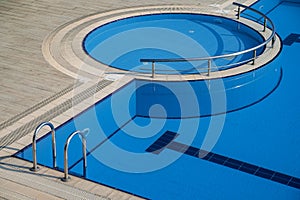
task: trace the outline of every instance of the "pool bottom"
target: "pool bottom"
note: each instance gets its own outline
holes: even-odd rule
[[[86,179],[144,197],[158,200],[161,188],[153,187],[158,180],[165,185],[171,185],[164,197],[173,199],[180,198],[195,198],[195,196],[203,195],[196,186],[197,182],[194,178],[203,179],[198,175],[193,178],[192,174],[198,173],[198,171],[189,171],[189,165],[199,166],[199,170],[210,172],[212,165],[220,172],[224,170],[234,174],[236,182],[248,182],[245,177],[252,177],[253,185],[267,183],[273,185],[280,184],[289,191],[293,190],[293,186],[298,184],[298,179],[291,173],[276,166],[268,167],[260,163],[251,152],[247,152],[247,148],[233,153],[228,152],[228,143],[218,142],[224,134],[235,133],[234,127],[222,129],[219,135],[209,133],[212,122],[217,121],[222,117],[226,118],[225,125],[231,122],[226,119],[230,114],[235,114],[252,108],[268,99],[265,95],[270,96],[279,85],[283,72],[274,64],[249,73],[229,78],[222,81],[226,87],[227,98],[232,98],[229,105],[239,107],[238,111],[224,114],[186,117],[177,109],[176,102],[173,101],[174,97],[184,100],[180,105],[191,106],[187,93],[189,89],[201,103],[196,105],[206,106],[211,104],[209,89],[212,89],[206,81],[176,82],[157,82],[133,81],[115,93],[108,96],[96,104],[56,129],[57,145],[57,160],[58,168],[63,171],[64,162],[63,157],[63,147],[68,135],[77,130],[89,129],[90,131],[87,137],[88,165]],[[81,145],[80,137],[75,137],[69,147],[69,170],[72,175],[83,176]],[[38,142],[38,160],[39,164],[51,167],[53,162],[51,152],[51,138],[49,134]],[[155,154],[146,150],[168,131],[176,134],[176,139],[170,143],[171,147]],[[211,149],[204,149],[212,155],[209,159],[200,159],[194,155],[195,151],[203,149],[207,135],[215,137],[216,146],[210,144]],[[29,147],[19,153],[18,157],[28,160],[32,160],[32,151]],[[188,175],[189,179],[182,179],[183,183],[174,186],[172,181],[179,182],[176,178],[177,171]],[[180,194],[175,193],[191,181],[189,194]],[[200,184],[204,184],[206,188],[213,187],[210,178],[206,177]],[[250,96],[243,101],[239,98],[234,98],[237,94],[244,96],[252,94],[256,91],[255,96]],[[273,176],[278,181],[263,180],[264,176]],[[246,180],[239,180],[240,173],[244,174],[247,169],[249,174],[243,176]],[[139,116],[143,113],[151,113],[152,118]],[[184,114],[193,114],[197,108],[194,107]],[[220,186],[225,187],[222,175],[219,181]],[[255,104],[248,105],[253,99],[260,101]],[[199,109],[203,113],[210,113],[209,109]],[[259,170],[257,176],[253,176],[253,169]],[[238,162],[241,170],[233,168]],[[159,117],[165,110],[165,118]],[[164,181],[160,181],[160,176],[165,177]],[[168,180],[166,176],[175,176]],[[250,144],[244,141],[245,147]],[[167,146],[169,142],[161,142]],[[144,183],[143,189],[138,187]],[[271,185],[269,193],[274,189]],[[290,181],[285,185],[281,182]],[[243,133],[251,135],[250,131]]]
[[[148,138],[147,141],[127,134],[121,130],[117,131],[110,137],[109,141],[126,151],[131,152],[145,153],[154,144],[163,144],[159,153],[153,154],[152,160],[153,164],[162,164],[159,158],[167,155],[177,157],[175,161],[155,171],[134,173],[119,171],[117,167],[124,164],[128,167],[133,168],[139,165],[143,166],[142,160],[136,159],[132,162],[131,156],[125,157],[118,153],[105,143],[103,143],[88,154],[87,160],[88,166],[86,175],[86,179],[102,184],[146,198],[155,199],[174,199],[208,197],[218,199],[223,197],[230,198],[237,198],[245,195],[248,198],[270,197],[270,194],[279,199],[285,197],[291,197],[298,194],[299,182],[299,178],[293,177],[261,167],[211,152],[207,154],[202,151],[203,155],[201,159],[197,156],[199,136],[204,136],[200,132],[194,142],[190,145],[186,145],[179,136],[173,137],[172,134],[175,134],[174,119],[161,133],[152,138]],[[38,158],[47,157],[47,163],[39,162],[51,168],[51,152],[49,146],[51,138],[50,134],[38,142]],[[83,168],[81,153],[77,150],[75,155],[71,155],[72,160],[69,164],[71,175],[82,176]],[[29,148],[18,154],[18,158],[30,157],[31,151]],[[142,123],[145,119],[136,117],[126,125],[130,127],[130,123]],[[111,166],[107,166],[108,163],[103,164],[102,156],[109,156],[111,161]],[[72,145],[77,146],[73,151],[79,148],[80,142],[80,138],[74,138],[75,140]],[[58,157],[59,170],[63,172],[61,158]],[[170,137],[174,139],[172,141],[158,142],[160,140],[164,140]],[[213,193],[209,188],[218,188],[218,192]],[[58,149],[58,155],[61,155],[61,149]],[[189,118],[190,123],[195,121]],[[253,189],[258,192],[253,194]],[[63,134],[57,134],[60,138]],[[201,124],[204,126],[205,122]]]

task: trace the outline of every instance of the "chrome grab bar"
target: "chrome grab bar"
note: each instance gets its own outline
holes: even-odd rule
[[[85,129],[82,131],[76,131],[71,134],[67,139],[64,148],[64,177],[60,179],[65,182],[66,182],[70,180],[68,168],[68,150],[69,144],[71,140],[75,135],[79,134],[81,137],[82,141],[82,145],[83,161],[83,176],[86,177],[87,160],[86,157],[86,135],[88,134],[89,130],[90,129]]]
[[[271,40],[271,47],[273,48],[275,41],[276,36],[275,35],[275,28],[274,24],[271,19],[261,12],[245,5],[235,2],[231,4],[238,6],[237,15],[237,19],[240,19],[241,7],[248,9],[260,15],[264,18],[263,29],[263,31],[265,31],[267,26],[267,22],[269,22],[270,23],[272,32],[270,36],[262,43],[254,47],[242,51],[229,54],[220,55],[207,57],[182,58],[167,58],[157,59],[153,58],[147,59],[140,59],[140,62],[151,62],[152,64],[152,78],[156,77],[155,76],[155,63],[158,62],[182,62],[197,61],[201,61],[205,60],[208,61],[208,68],[207,68],[209,77],[211,70],[211,62],[215,59],[226,58],[231,57],[235,57],[249,52],[253,52],[252,62],[254,62],[251,64],[255,64],[255,59],[257,58],[256,53],[257,49],[262,48],[260,47],[266,46]]]
[[[44,126],[49,126],[51,128],[52,138],[52,146],[53,164],[53,168],[56,168],[57,165],[56,160],[56,147],[55,132],[54,125],[50,122],[43,122],[36,128],[34,134],[33,133],[32,146],[33,162],[33,166],[30,170],[35,172],[39,170],[39,167],[37,165],[37,157],[36,152],[37,152],[36,148],[36,144],[37,134]]]
[[[275,28],[274,24],[269,17],[264,14],[261,12],[245,5],[235,2],[234,2],[231,4],[238,6],[238,13],[237,15],[239,20],[240,13],[241,11],[240,12],[240,7],[242,7],[250,10],[260,15],[264,18],[263,27],[263,32],[265,32],[267,26],[267,22],[271,22],[270,23],[272,27],[272,33],[270,37],[268,39],[269,42],[274,35],[275,37]]]

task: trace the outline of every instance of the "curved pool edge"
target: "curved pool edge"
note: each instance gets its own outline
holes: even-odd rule
[[[260,45],[266,43],[265,39],[258,30],[252,28],[231,18],[209,14],[197,13],[185,13],[168,13],[148,14],[125,18],[107,23],[96,28],[89,32],[83,40],[83,48],[87,55],[98,62],[113,68],[129,71],[133,73],[142,73],[147,74],[151,73],[151,62],[155,59],[155,74],[203,74],[207,73],[207,60],[196,60],[198,57],[203,59],[208,55],[211,60],[211,72],[224,70],[237,67],[248,62],[252,59],[252,51],[239,55],[221,58],[224,56],[243,52]],[[257,49],[256,56],[259,57],[261,53],[265,50],[265,46],[260,47],[262,48]],[[178,63],[177,59],[182,59]],[[181,61],[185,59],[189,59],[183,62]]]
[[[87,34],[94,29],[100,26],[110,22],[125,18],[143,15],[170,13],[186,13],[205,14],[226,17],[236,20],[235,11],[232,10],[225,15],[211,8],[198,7],[187,5],[166,5],[164,6],[152,6],[129,8],[111,11],[103,13],[99,13],[85,17],[58,28],[45,39],[42,48],[45,59],[53,66],[64,73],[77,79],[81,79],[86,80],[104,78],[109,74],[120,74],[132,77],[138,79],[153,81],[153,80],[164,81],[176,81],[199,80],[203,80],[227,77],[252,71],[259,68],[272,60],[279,54],[281,47],[281,42],[277,34],[273,49],[270,46],[266,47],[264,52],[257,58],[254,65],[250,62],[235,68],[233,68],[221,71],[211,72],[209,76],[205,73],[201,74],[191,74],[187,75],[175,74],[166,75],[162,74],[157,74],[155,78],[151,78],[151,74],[140,73],[121,70],[109,67],[94,60],[84,51],[82,43]],[[240,18],[239,22],[244,24],[256,30],[261,30],[260,33],[266,40],[270,34],[271,30],[267,28],[265,32],[262,31],[263,29],[262,25],[256,23],[250,20],[244,18]]]

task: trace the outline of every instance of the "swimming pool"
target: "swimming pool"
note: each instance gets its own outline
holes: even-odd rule
[[[140,59],[155,58],[159,59],[172,58],[172,59],[216,56],[238,52],[255,47],[263,42],[263,38],[260,33],[246,25],[225,17],[200,14],[191,14],[176,13],[172,14],[155,14],[131,17],[112,22],[101,26],[93,30],[85,37],[83,45],[86,52],[94,59],[109,66],[120,69],[144,73],[151,73],[151,63],[147,62],[140,63]],[[180,62],[158,63],[156,67],[156,73],[161,74],[199,74],[199,72],[206,72],[207,62],[203,61],[195,61],[193,62]],[[213,71],[231,68],[242,64],[252,58],[252,51],[238,56],[215,59],[213,65],[216,66]],[[264,49],[263,47],[257,50],[257,55],[261,54]]]
[[[225,90],[226,100],[226,115],[221,113],[224,107],[217,107],[215,114],[210,108],[212,94],[208,92],[210,82],[214,87],[213,80],[184,82],[179,94],[176,88],[180,87],[179,82],[148,82],[136,80],[103,100],[80,115],[57,128],[57,159],[58,167],[62,172],[63,162],[63,146],[66,139],[72,131],[89,128],[91,132],[87,136],[88,152],[88,165],[86,178],[121,190],[152,199],[298,199],[300,195],[299,185],[300,169],[299,149],[300,111],[298,87],[299,83],[297,62],[297,52],[299,52],[299,38],[290,39],[292,34],[300,34],[300,25],[297,17],[299,12],[299,3],[280,2],[276,5],[272,2],[260,1],[253,6],[259,8],[263,5],[264,10],[276,23],[277,31],[283,40],[282,54],[272,62],[257,70],[247,73],[222,79]],[[224,119],[221,132],[215,145],[207,156],[199,156],[212,121]],[[82,176],[82,162],[81,151],[76,151],[81,142],[79,138],[74,138],[70,146],[70,160],[69,164],[72,175]],[[38,160],[40,164],[52,167],[50,135],[38,141]],[[17,156],[24,159],[32,160],[31,147],[19,152]],[[190,108],[186,105],[198,106],[183,112],[177,106]],[[191,94],[193,98],[186,100],[187,94]],[[288,21],[294,26],[286,26]],[[215,96],[220,97],[216,89]],[[169,144],[166,148],[163,144]]]
[[[224,116],[225,112],[233,112],[250,106],[261,101],[271,94],[278,86],[282,77],[281,69],[274,64],[249,73],[222,79],[226,92],[219,84],[219,80],[201,81],[181,81],[169,82],[134,80],[116,92],[110,95],[90,108],[56,129],[57,155],[57,166],[59,170],[63,171],[64,162],[63,158],[64,144],[68,136],[77,130],[90,129],[86,137],[88,154],[87,159],[88,165],[85,178],[141,196],[152,199],[167,198],[176,199],[174,191],[162,196],[159,191],[160,187],[154,187],[144,183],[158,176],[166,170],[165,174],[176,173],[177,167],[169,171],[169,167],[183,159],[187,156],[196,156],[194,163],[202,158],[195,155],[185,154],[182,149],[172,151],[167,148],[158,153],[154,152],[162,147],[155,147],[155,144],[165,143],[166,137],[185,146],[204,149],[209,152],[215,144],[205,138],[218,140],[217,129],[222,129],[224,124],[219,122]],[[83,176],[83,166],[82,153],[77,150],[81,144],[80,137],[75,137],[69,148],[69,170],[72,175]],[[51,167],[53,163],[51,150],[51,134],[47,135],[37,143],[37,155],[39,164]],[[17,155],[22,158],[32,160],[32,148],[29,147]],[[185,198],[199,195],[197,189],[189,194],[184,194]],[[220,101],[224,102],[226,97],[227,104],[222,107]],[[248,96],[242,100],[238,95]],[[134,190],[141,184],[145,185],[141,188]],[[208,83],[213,90],[209,92]],[[184,196],[178,196],[179,200]],[[181,170],[183,166],[178,165]],[[129,180],[125,182],[120,179]],[[117,176],[112,179],[111,176]]]

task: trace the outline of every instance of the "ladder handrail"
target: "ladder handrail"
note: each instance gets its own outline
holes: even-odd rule
[[[30,170],[35,172],[39,170],[39,167],[37,165],[37,157],[36,152],[37,152],[36,148],[36,144],[37,134],[44,126],[49,126],[51,130],[52,138],[52,146],[53,164],[53,168],[55,168],[57,167],[56,158],[56,147],[55,130],[54,125],[50,122],[42,122],[42,123],[38,125],[34,132],[32,140],[32,146],[33,162],[33,166]]]
[[[71,140],[74,136],[78,134],[81,136],[82,140],[82,144],[83,162],[83,176],[86,177],[87,160],[86,157],[86,135],[89,131],[89,129],[85,129],[81,131],[78,130],[72,133],[67,139],[65,143],[64,150],[64,176],[61,180],[65,182],[66,182],[70,179],[68,171],[68,150],[69,144]]]

